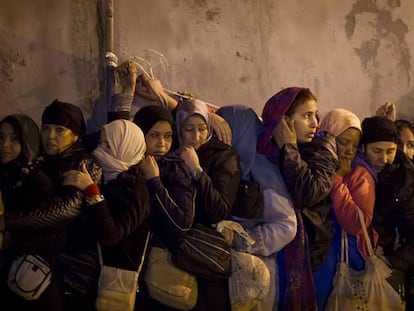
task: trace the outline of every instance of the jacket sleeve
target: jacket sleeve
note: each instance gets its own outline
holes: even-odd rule
[[[113,94],[111,97],[111,105],[107,115],[107,121],[108,123],[118,119],[123,119],[128,120],[132,117],[130,116],[133,98],[134,97],[129,95],[123,94]]]
[[[406,169],[406,174],[411,176],[411,178],[406,178],[406,182],[404,183],[404,187],[400,188],[398,193],[398,197],[393,199],[396,204],[395,209],[399,210],[398,220],[398,232],[400,245],[393,251],[389,257],[389,259],[392,265],[399,270],[405,271],[409,269],[412,270],[414,266],[414,204],[413,180],[412,176],[413,172],[411,167]],[[395,213],[394,209],[393,213]]]
[[[280,162],[281,168],[287,187],[293,198],[295,203],[295,207],[300,209],[313,206],[327,197],[332,187],[333,181],[335,177],[338,164],[338,158],[336,152],[336,143],[334,137],[329,136],[327,137],[316,137],[304,151],[300,151],[296,145],[292,144],[285,144],[281,150]]]
[[[126,185],[116,180],[106,186],[104,193],[104,200],[92,205],[86,206],[86,212],[91,225],[96,229],[98,241],[104,245],[113,245],[124,239],[137,230],[138,227],[149,217],[150,209],[150,203],[149,194],[145,183],[141,182],[137,182],[132,185]]]
[[[295,238],[297,229],[297,220],[293,204],[288,195],[286,196],[281,194],[274,189],[269,188],[264,190],[263,189],[264,208],[263,223],[250,228],[245,228],[246,232],[257,242],[253,245],[249,246],[245,249],[240,249],[240,251],[248,252],[256,255],[269,256],[280,250]]]
[[[180,236],[192,226],[194,220],[195,208],[195,189],[190,179],[188,183],[186,183],[182,180],[171,185],[167,189],[162,182],[160,177],[156,177],[146,181],[150,192],[155,198],[154,211],[156,219],[165,225],[164,229],[168,230],[169,233],[175,236]]]
[[[356,236],[361,232],[361,226],[358,214],[358,208],[363,212],[365,222],[367,229],[371,224],[373,214],[375,199],[375,182],[371,174],[362,166],[356,166],[349,174],[344,177],[336,175],[330,196],[332,201],[334,211],[340,225],[349,234]]]
[[[215,224],[224,219],[230,214],[232,206],[235,200],[240,181],[240,172],[238,155],[232,150],[227,150],[226,153],[223,153],[220,158],[208,172],[203,172],[200,179],[197,182],[197,203],[199,203],[197,209],[201,208],[202,218],[206,220],[211,224]]]
[[[406,271],[410,269],[414,266],[414,241],[411,240],[404,243],[391,254],[388,258],[392,266],[397,269],[402,271]]]
[[[18,212],[8,213],[5,214],[5,222],[6,228],[17,229],[26,229],[33,230],[53,228],[60,228],[61,226],[71,222],[76,217],[81,214],[83,201],[83,193],[74,187],[70,186],[58,186],[58,193],[50,198],[46,197],[39,203],[29,209]],[[101,177],[101,168],[97,163],[88,161],[87,166],[88,170],[96,183],[100,181],[95,179]]]

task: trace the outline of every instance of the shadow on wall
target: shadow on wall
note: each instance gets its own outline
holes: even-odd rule
[[[414,89],[408,93],[400,98],[396,101],[397,109],[397,118],[400,119],[405,119],[411,122],[414,122]]]

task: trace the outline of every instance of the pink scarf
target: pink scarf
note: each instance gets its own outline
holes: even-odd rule
[[[297,218],[297,232],[293,241],[286,245],[282,252],[284,259],[284,266],[279,269],[285,269],[284,273],[286,277],[283,284],[280,285],[284,287],[284,297],[280,297],[283,302],[284,311],[313,311],[317,310],[314,280],[310,262],[309,243],[304,226],[300,207],[295,206],[295,210]],[[272,140],[273,138],[272,133],[275,126],[277,125],[293,103],[300,91],[305,89],[298,87],[290,87],[284,89],[271,97],[265,104],[262,114],[264,129],[260,135],[257,146],[258,152],[264,155],[273,162],[278,163],[279,159],[279,150],[276,144]]]

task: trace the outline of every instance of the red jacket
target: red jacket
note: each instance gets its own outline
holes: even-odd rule
[[[365,223],[369,234],[372,232],[371,237],[374,248],[377,245],[378,235],[373,228],[371,229],[375,199],[375,181],[371,173],[363,165],[358,165],[349,173],[345,176],[336,175],[330,196],[332,201],[334,211],[340,225],[346,232],[357,237],[358,248],[366,258],[368,255],[368,250],[364,238],[358,214],[358,208],[363,212]]]

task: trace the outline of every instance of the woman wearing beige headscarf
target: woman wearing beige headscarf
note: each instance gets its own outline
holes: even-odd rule
[[[327,300],[332,289],[333,278],[340,259],[341,232],[343,228],[348,235],[349,251],[349,265],[356,270],[361,270],[364,266],[364,257],[368,256],[368,251],[364,239],[358,214],[358,208],[363,212],[366,225],[368,229],[372,221],[375,198],[375,192],[376,172],[362,151],[358,148],[362,132],[360,119],[351,111],[344,109],[336,109],[329,112],[320,123],[320,130],[336,137],[339,165],[330,195],[332,204],[335,232],[331,250],[327,259],[318,271],[314,275],[318,306],[319,310],[324,310]],[[373,232],[375,246],[377,241],[377,234]]]

